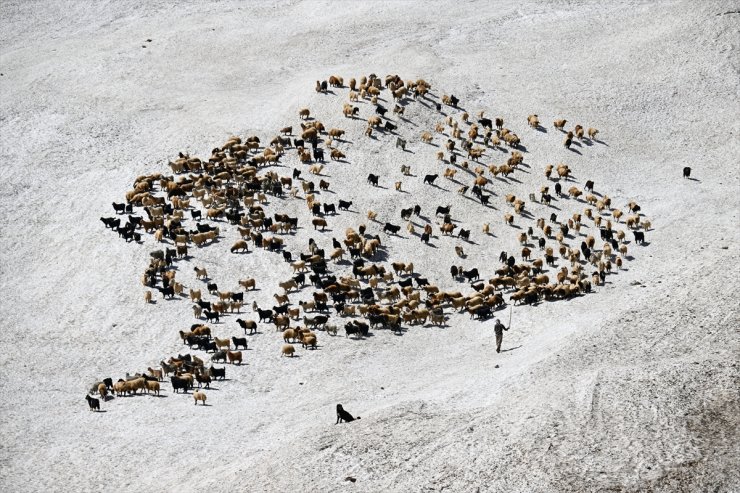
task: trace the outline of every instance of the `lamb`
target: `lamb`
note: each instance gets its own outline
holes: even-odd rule
[[[194,393],[193,391],[194,404],[197,405],[198,401],[201,401],[204,406],[206,405],[206,400],[207,398],[205,393],[201,391],[195,391]]]

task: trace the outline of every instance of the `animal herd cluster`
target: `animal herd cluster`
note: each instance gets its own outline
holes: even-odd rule
[[[219,362],[240,365],[248,348],[247,336],[279,331],[281,356],[294,356],[296,343],[307,349],[321,348],[319,332],[334,337],[342,324],[346,338],[361,339],[382,328],[398,334],[424,324],[442,327],[461,313],[483,322],[508,304],[533,304],[587,294],[620,269],[627,258],[627,232],[632,229],[635,243],[644,243],[644,232],[652,227],[634,201],[627,204],[628,218],[622,208],[613,208],[610,196],[594,191],[594,181],[586,180],[581,191],[571,167],[562,163],[544,166],[545,185],[523,197],[507,193],[499,236],[511,230],[522,247],[519,252],[500,252],[500,266],[484,278],[476,267],[451,266],[448,273],[465,289],[443,289],[416,270],[412,261],[391,261],[386,239],[398,236],[403,226],[371,209],[366,212],[368,223],[346,228],[342,239],[329,238],[328,226],[334,216],[350,213],[354,197],[340,198],[336,204],[319,200],[330,189],[325,153],[334,161],[348,163],[347,130],[327,127],[306,107],[298,110],[300,134],[294,135],[294,124],[283,127],[265,143],[257,136],[232,136],[205,160],[182,153],[169,164],[172,174],[156,173],[137,177],[123,204],[113,203],[114,215],[100,220],[128,242],[143,243],[145,233],[164,247],[150,252],[150,261],[143,273],[144,301],[152,303],[157,290],[163,298],[189,298],[196,323],[178,333],[190,352],[160,361],[160,367],[96,383],[90,392],[122,396],[145,392],[159,393],[161,381],[168,376],[174,393],[193,391],[195,403],[207,401],[200,387],[208,388],[213,378],[225,379],[225,368],[213,366]],[[444,179],[459,184],[458,195],[475,197],[487,222],[459,226],[467,217],[456,218],[451,204],[438,205],[432,218],[425,217],[419,204],[400,209],[399,216],[411,238],[417,236],[424,246],[436,238],[455,236],[460,242],[470,242],[473,230],[482,234],[482,241],[492,241],[492,181],[507,183],[526,164],[521,138],[499,118],[490,119],[480,110],[474,123],[454,95],[433,95],[431,84],[422,79],[405,81],[395,74],[381,78],[373,74],[348,81],[348,101],[337,104],[337,113],[348,120],[366,120],[364,137],[392,139],[402,158],[411,142],[437,158]],[[187,286],[177,279],[176,263],[189,262],[204,247],[218,248],[229,233],[237,234],[228,251],[235,256],[261,251],[290,265],[293,275],[275,285],[274,306],[263,307],[246,299],[268,269],[233,283],[233,290],[222,290],[203,267],[192,266],[200,286]],[[440,120],[433,129],[420,131],[418,143],[409,137],[410,122],[404,118],[408,106],[418,103],[438,113]],[[529,211],[530,203],[550,207],[553,200],[583,208],[570,215],[535,218]],[[305,227],[322,236],[318,243],[311,238],[304,249],[290,251],[287,240]],[[565,147],[569,149],[575,139],[595,141],[598,130],[577,125],[566,133]],[[329,87],[345,89],[343,77],[331,76],[327,81],[316,81],[316,92],[329,96]],[[511,150],[503,164],[481,164],[488,154],[504,153],[503,145]],[[403,191],[403,180],[413,178],[410,165],[402,164],[395,190]],[[305,202],[305,216],[280,207],[290,201]],[[440,173],[425,174],[421,181],[434,193]],[[387,178],[370,172],[366,182],[376,188]],[[541,129],[537,114],[525,118],[529,128]],[[225,320],[236,315],[234,333],[227,333]],[[455,257],[466,259],[463,243],[454,246]],[[554,128],[565,133],[566,119],[553,121]],[[368,225],[382,224],[382,234],[371,234]],[[392,98],[392,121],[383,103]],[[97,400],[87,396],[91,409],[100,408]],[[279,174],[279,168],[294,167],[288,175]],[[320,178],[317,185],[303,172]],[[253,318],[241,314],[251,308]],[[363,108],[372,109],[363,119]]]

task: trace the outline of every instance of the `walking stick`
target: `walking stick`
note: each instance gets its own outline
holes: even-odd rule
[[[512,314],[513,306],[511,306],[510,309],[510,319],[509,324],[507,328],[509,329],[511,328]]]

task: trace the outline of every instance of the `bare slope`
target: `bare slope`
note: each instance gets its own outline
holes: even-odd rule
[[[261,491],[344,489],[349,474],[360,491],[454,490],[561,491],[730,491],[738,488],[738,281],[737,16],[731,2],[642,4],[561,2],[550,5],[373,3],[348,5],[319,2],[161,6],[116,3],[88,5],[61,2],[49,5],[4,4],[0,30],[0,156],[2,160],[2,344],[0,484],[9,491],[114,489],[148,491],[246,488]],[[268,135],[295,119],[298,106],[309,105],[328,122],[351,129],[350,164],[326,167],[335,192],[389,217],[401,206],[419,202],[428,215],[437,204],[452,203],[454,217],[475,228],[466,266],[494,264],[500,249],[515,250],[516,240],[502,225],[502,193],[531,191],[548,162],[567,161],[581,182],[590,178],[619,205],[637,199],[656,228],[625,270],[589,297],[515,310],[515,327],[505,335],[506,353],[494,354],[490,327],[461,318],[447,329],[414,328],[400,338],[384,333],[361,343],[324,337],[325,347],[288,363],[277,358],[278,337],[268,332],[253,339],[244,369],[227,368],[231,380],[208,394],[211,407],[194,408],[189,397],[115,399],[98,415],[88,412],[82,394],[92,379],[141,370],[182,349],[176,331],[193,322],[185,302],[161,302],[145,308],[139,278],[153,244],[126,246],[97,221],[140,174],[166,170],[166,161],[181,149],[204,155],[232,133]],[[467,109],[504,117],[527,145],[532,181],[494,185],[497,211],[489,212],[451,192],[429,192],[418,175],[440,167],[417,140],[420,129],[435,119],[408,111],[420,128],[406,127],[416,179],[403,181],[411,196],[372,189],[363,183],[370,168],[382,171],[389,187],[401,163],[390,139],[368,143],[339,113],[343,96],[317,97],[312,81],[336,73],[349,77],[371,72],[428,78],[437,92],[453,91]],[[232,235],[198,259],[225,287],[253,271],[272,271],[256,300],[266,304],[289,267],[264,253],[233,259],[226,254]],[[429,256],[416,239],[390,239],[392,258],[412,258],[420,271],[437,272],[444,283],[454,241],[436,240],[443,248]],[[567,153],[549,123],[558,117],[600,128],[603,143]],[[333,426],[333,407],[338,401],[363,419],[350,425]],[[525,117],[538,112],[549,133],[527,131]],[[489,214],[497,237],[484,241],[478,227]],[[336,219],[337,233],[360,219],[344,215]],[[304,249],[311,232],[306,229],[291,242]],[[697,181],[681,180],[680,169],[692,166]],[[183,264],[182,280],[194,286],[190,264]]]

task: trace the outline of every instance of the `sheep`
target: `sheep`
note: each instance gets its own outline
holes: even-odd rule
[[[159,381],[147,380],[145,380],[145,382],[147,393],[154,392],[155,396],[160,394],[160,385]]]
[[[490,224],[488,223],[484,223],[482,228],[482,232],[487,235],[490,235]]]
[[[321,164],[315,164],[309,167],[309,172],[316,175],[320,175],[322,171],[324,166]]]
[[[465,256],[463,248],[460,246],[455,246],[455,251],[458,256],[462,258],[466,257]]]
[[[528,125],[533,128],[538,128],[539,124],[538,115],[534,114],[527,116]]]
[[[375,211],[369,210],[367,212],[367,218],[371,221],[376,221],[377,215],[377,214]]]
[[[237,361],[240,366],[242,362],[242,352],[240,351],[227,351],[226,353],[229,363],[234,364],[235,364]]]
[[[558,119],[553,122],[553,126],[557,129],[561,130],[562,132],[564,127],[567,122],[567,120],[563,119]]]
[[[239,285],[243,287],[246,290],[252,289],[252,290],[256,289],[256,280],[253,278],[247,278],[249,279],[240,280],[238,281]]]
[[[204,406],[206,405],[206,400],[207,398],[205,393],[199,390],[193,392],[194,404],[197,405],[198,401],[201,401]]]
[[[307,108],[303,108],[299,109],[299,117],[302,119],[308,119],[310,115],[310,110]]]
[[[508,213],[504,215],[504,219],[505,223],[511,226],[513,226],[514,222],[514,217],[512,214]]]
[[[231,343],[232,342],[228,339],[221,339],[215,336],[214,341],[216,345],[219,349],[223,348],[230,349]]]
[[[587,132],[589,138],[593,140],[595,140],[595,138],[599,131],[597,129],[590,127]]]
[[[319,227],[321,227],[321,231],[324,231],[327,226],[327,223],[325,219],[321,218],[314,218],[312,221],[315,230]]]
[[[204,279],[208,278],[208,274],[206,268],[202,268],[194,267],[194,271],[196,272],[196,278],[200,279]]]
[[[343,159],[347,156],[336,148],[331,150],[330,156],[332,160],[339,160]]]
[[[426,131],[421,134],[421,138],[422,142],[429,144],[432,142],[432,135],[430,132]]]
[[[283,344],[281,350],[281,357],[284,356],[288,356],[293,357],[295,352],[295,347],[291,344]]]
[[[298,288],[297,282],[292,279],[287,281],[281,282],[278,285],[284,290],[286,294],[290,292],[291,289],[297,290]]]
[[[243,253],[249,251],[247,242],[244,240],[237,240],[232,246],[230,250],[231,253],[237,253],[240,249]]]

